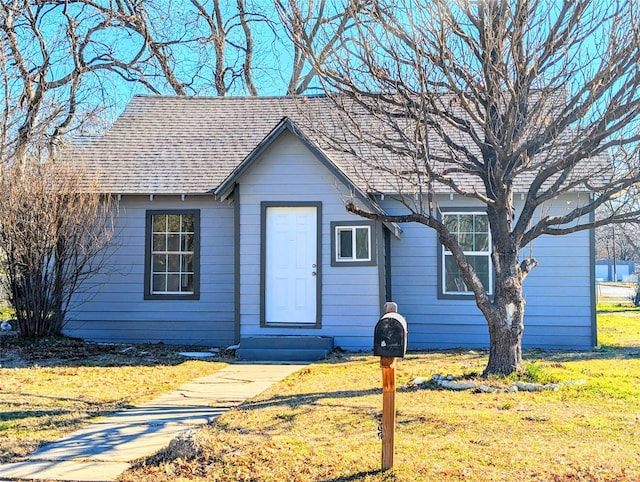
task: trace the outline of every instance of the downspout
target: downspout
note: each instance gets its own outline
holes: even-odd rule
[[[592,228],[589,232],[590,269],[590,276],[591,314],[591,344],[594,348],[598,346],[597,327],[597,317],[596,304],[597,300],[596,287],[595,264],[595,229]],[[593,211],[590,215],[590,221],[595,222],[595,214]]]
[[[234,216],[234,344],[240,344],[240,278],[240,235],[240,196],[239,187],[236,183],[233,190]]]

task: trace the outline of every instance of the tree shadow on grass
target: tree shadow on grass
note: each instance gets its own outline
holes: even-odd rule
[[[33,418],[42,419],[46,417],[50,419],[67,415],[74,414],[83,411],[91,411],[92,416],[99,416],[111,413],[111,411],[102,411],[104,412],[77,409],[53,409],[51,410],[42,409],[38,410],[21,410],[4,412],[0,414],[0,422],[15,422],[22,420]],[[75,424],[85,420],[85,417],[75,417],[77,418],[65,421],[65,425]]]
[[[539,360],[555,362],[587,361],[594,360],[620,360],[640,358],[640,347],[615,347],[603,346],[591,351],[564,351],[560,350],[556,351],[536,350],[525,350],[524,355],[525,361],[535,361]]]
[[[108,415],[122,410],[129,409],[133,407],[127,400],[115,400],[108,402],[94,402],[78,398],[58,397],[26,393],[2,392],[6,397],[11,396],[18,400],[33,400],[35,404],[38,399],[45,399],[41,405],[46,405],[47,401],[51,401],[54,403],[66,402],[78,405],[70,408],[53,408],[49,409],[44,406],[32,409],[14,410],[12,411],[8,410],[0,412],[0,422],[10,422],[24,419],[46,417],[53,418],[70,414],[86,413],[93,417],[98,417]],[[86,420],[86,416],[78,417],[78,422]]]
[[[619,359],[640,358],[640,345],[636,346],[614,346],[602,345],[592,350],[577,351],[529,348],[523,350],[523,357],[525,362],[530,361],[544,360],[553,361],[582,361],[606,359]],[[417,359],[422,355],[431,355],[435,354],[451,358],[462,356],[480,359],[488,357],[489,353],[488,349],[474,348],[454,348],[456,349],[428,350],[417,352],[407,352],[406,360]]]
[[[386,472],[386,473],[381,470],[373,470],[369,471],[363,471],[347,476],[340,476],[335,478],[327,479],[322,479],[318,482],[355,482],[360,481],[372,476],[382,475],[383,477],[379,480],[383,481],[381,482],[388,481],[390,482],[395,480],[395,477],[392,472]]]
[[[304,406],[314,405],[323,400],[328,399],[345,399],[345,400],[372,395],[380,395],[382,392],[382,388],[359,390],[345,390],[322,392],[308,393],[297,395],[275,396],[264,400],[248,401],[238,407],[238,410],[245,411],[258,410],[271,407],[283,406],[290,408],[298,408]],[[341,405],[350,409],[352,405]]]

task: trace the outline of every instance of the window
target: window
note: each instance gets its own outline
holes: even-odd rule
[[[372,231],[373,224],[369,222],[363,222],[343,223],[335,222],[331,224],[331,232],[333,233],[332,254],[332,266],[351,266],[376,265],[375,243],[372,235]]]
[[[199,211],[148,211],[147,216],[147,245],[145,291],[145,297],[152,298],[199,299]]]
[[[463,250],[468,261],[473,267],[489,294],[492,292],[493,276],[490,255],[490,235],[487,215],[483,213],[467,212],[448,212],[443,214],[443,220],[448,230],[457,240]],[[441,245],[442,254],[441,263],[441,289],[443,295],[473,295],[472,291],[466,284],[451,252]]]

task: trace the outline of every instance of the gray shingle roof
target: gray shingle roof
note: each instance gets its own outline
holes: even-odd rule
[[[75,153],[87,163],[89,170],[99,172],[101,188],[106,192],[128,194],[136,193],[171,194],[177,193],[196,194],[212,192],[251,151],[281,120],[286,110],[281,98],[261,98],[246,102],[239,98],[136,96],[104,137],[78,147]]]
[[[414,191],[389,174],[362,163],[351,153],[336,150],[324,140],[315,126],[354,139],[349,133],[343,133],[339,114],[328,99],[321,97],[219,97],[135,96],[105,136],[75,143],[72,156],[84,162],[89,173],[97,174],[101,191],[116,194],[198,194],[213,193],[286,116],[290,118],[305,136],[311,140],[341,172],[364,191],[391,192]],[[400,160],[379,149],[364,147],[359,154],[387,167],[392,171],[407,163],[407,159]],[[529,180],[523,178],[520,191],[524,191]],[[468,175],[468,184],[479,182]],[[370,128],[376,128],[374,120]],[[441,190],[450,190],[442,185]]]

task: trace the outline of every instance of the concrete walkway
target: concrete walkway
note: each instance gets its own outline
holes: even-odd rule
[[[99,420],[58,441],[44,446],[27,457],[25,461],[0,465],[0,479],[84,481],[90,482],[114,480],[131,466],[132,461],[149,456],[166,447],[173,438],[190,429],[209,423],[222,413],[269,388],[272,384],[281,380],[300,369],[303,365],[255,364],[233,364],[209,376],[197,379],[173,391],[144,404]]]

